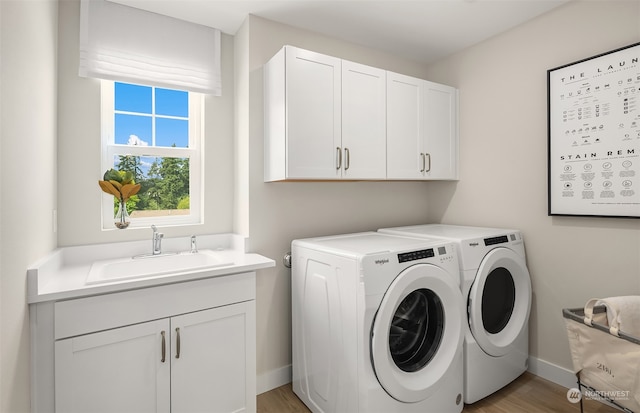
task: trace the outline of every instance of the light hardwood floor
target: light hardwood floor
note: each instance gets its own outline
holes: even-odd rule
[[[498,392],[471,405],[465,405],[462,413],[549,413],[553,412],[562,413],[580,412],[579,404],[573,404],[568,402],[566,397],[567,389],[532,374],[526,373],[515,381]],[[266,413],[310,412],[292,391],[291,383],[257,396],[257,413]],[[586,400],[584,406],[584,413],[618,413],[621,411],[593,400]]]

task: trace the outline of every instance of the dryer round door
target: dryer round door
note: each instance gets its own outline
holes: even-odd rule
[[[437,266],[429,264],[417,264],[402,271],[391,284],[384,295],[374,320],[371,333],[371,359],[376,376],[380,384],[390,396],[402,402],[418,402],[433,395],[445,379],[446,374],[461,353],[464,328],[464,303],[459,287],[455,282],[452,275]]]
[[[524,259],[512,250],[504,247],[500,247],[492,250],[484,257],[479,267],[468,297],[468,318],[470,329],[476,341],[483,351],[492,356],[498,357],[507,354],[511,349],[514,342],[523,330],[527,328],[531,304],[531,287],[530,276]]]

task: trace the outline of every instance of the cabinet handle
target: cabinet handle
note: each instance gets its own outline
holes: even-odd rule
[[[180,333],[180,328],[177,328],[175,329],[176,333],[176,354],[175,358],[177,359],[180,358],[180,348],[181,344]]]
[[[420,155],[422,163],[422,168],[420,170],[421,174],[423,172],[425,172],[425,155],[424,153],[420,153]]]
[[[425,166],[425,170],[426,172],[430,172],[431,168],[431,155],[428,153],[426,153],[425,156],[426,159],[428,159],[428,163],[425,164],[429,167]]]
[[[165,331],[161,331],[161,362],[164,363],[166,358],[166,344]]]
[[[342,152],[340,147],[336,147],[337,154],[336,165],[336,170],[338,170],[341,168],[342,164]]]
[[[349,169],[350,165],[350,152],[348,148],[346,148],[344,149],[345,155],[345,171]]]

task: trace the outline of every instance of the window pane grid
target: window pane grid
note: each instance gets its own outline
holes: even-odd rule
[[[156,138],[157,134],[155,115],[156,110],[155,109],[155,94],[156,88],[152,86],[151,91],[152,92],[151,101],[152,129],[151,135],[152,139],[152,146],[157,146]]]
[[[190,119],[187,117],[183,117],[179,116],[151,114],[134,112],[124,111],[114,111],[115,114],[128,115],[135,116],[148,117],[153,119],[164,118],[162,119],[167,119],[184,120],[188,121]]]
[[[108,152],[112,154],[142,156],[158,156],[181,157],[189,157],[193,156],[198,152],[194,149],[188,148],[166,147],[154,147],[136,146],[120,144],[114,144],[110,145],[107,145]]]
[[[111,119],[111,125],[103,123],[103,161],[108,169],[135,171],[135,179],[143,188],[132,202],[130,213],[132,217],[132,227],[145,227],[151,224],[162,225],[178,225],[200,223],[201,201],[200,191],[202,187],[200,141],[200,115],[202,98],[196,94],[152,87],[131,85],[133,91],[143,92],[143,98],[133,98],[130,102],[118,95],[118,90],[127,90],[116,83],[103,82],[103,109],[103,119]],[[105,197],[103,205],[103,229],[113,229],[111,203]]]
[[[189,94],[185,92],[146,86],[129,85],[116,83],[115,91],[114,120],[117,131],[122,124],[122,130],[126,127],[136,132],[125,136],[114,136],[114,143],[140,146],[189,147],[191,140],[189,130]],[[158,99],[161,99],[162,113],[158,114]],[[149,124],[142,119],[150,119]],[[172,103],[172,99],[178,102]],[[145,133],[148,128],[149,132]]]

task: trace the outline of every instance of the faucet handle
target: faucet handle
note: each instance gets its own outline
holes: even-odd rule
[[[160,232],[158,232],[157,227],[153,224],[152,223],[151,228],[153,232],[152,236],[154,240],[156,240],[162,238],[163,238],[164,234]]]
[[[152,239],[152,255],[159,255],[162,253],[161,248],[161,241],[164,235],[163,233],[159,233],[155,225],[151,225],[151,229],[153,230]]]

